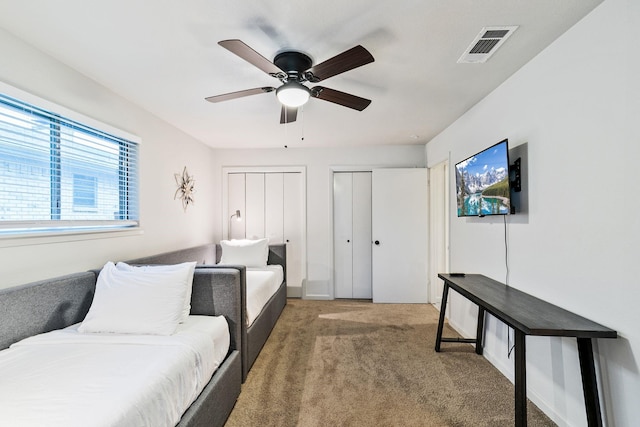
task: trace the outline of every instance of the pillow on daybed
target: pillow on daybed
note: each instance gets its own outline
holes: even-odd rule
[[[266,267],[269,249],[268,244],[268,238],[255,240],[242,239],[234,240],[222,240],[220,243],[222,250],[220,264],[228,264],[243,265],[247,267]]]
[[[197,262],[188,262],[172,265],[152,265],[132,266],[123,262],[119,262],[115,265],[118,270],[127,271],[159,272],[165,272],[180,271],[184,274],[187,285],[187,291],[185,297],[180,323],[184,323],[187,319],[190,313],[191,306],[190,304],[192,292],[192,285],[194,272]]]
[[[182,317],[187,287],[191,287],[191,281],[188,281],[185,271],[189,269],[189,265],[169,271],[145,271],[141,269],[126,271],[118,269],[112,262],[108,262],[101,271],[97,279],[95,295],[88,313],[78,329],[81,333],[108,333],[170,335],[174,333]]]

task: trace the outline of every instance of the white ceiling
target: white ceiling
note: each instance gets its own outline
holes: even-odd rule
[[[599,4],[603,0],[297,0],[120,0],[98,1],[76,0],[0,0],[0,26],[22,39],[210,146],[236,148],[298,146],[349,146],[407,144],[423,144],[433,138]],[[213,104],[203,100],[207,96],[263,86],[278,86],[278,81],[216,44],[220,39],[240,39],[271,61],[277,52],[287,48],[308,53],[317,64],[360,43],[373,54],[375,62],[323,81],[321,85],[373,100],[371,105],[361,112],[316,99],[310,99],[294,124],[279,125],[280,107],[274,92]],[[518,29],[486,64],[460,64],[456,62],[483,26],[519,25]]]

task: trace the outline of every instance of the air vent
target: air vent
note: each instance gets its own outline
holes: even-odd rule
[[[484,27],[475,38],[457,62],[460,63],[482,63],[487,61],[495,52],[518,27],[519,26],[503,26],[499,27]]]

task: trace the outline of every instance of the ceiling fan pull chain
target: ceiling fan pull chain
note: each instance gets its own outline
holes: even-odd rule
[[[301,141],[304,141],[304,129],[305,131],[304,122],[304,105],[301,109],[301,126],[302,132]]]

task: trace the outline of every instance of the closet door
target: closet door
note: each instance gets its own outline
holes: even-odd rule
[[[225,219],[224,235],[228,236],[228,227],[231,223],[231,237],[239,238],[257,239],[267,237],[271,244],[287,244],[287,267],[286,276],[288,297],[301,297],[306,271],[306,211],[305,174],[303,168],[286,168],[282,171],[241,170],[243,168],[233,168],[233,171],[226,171],[228,184],[223,195],[228,203],[228,214]],[[237,209],[241,211],[242,221],[228,221]]]
[[[372,210],[371,199],[372,195],[371,176],[370,172],[353,173],[353,245],[353,298],[364,299],[372,299],[372,257]]]
[[[283,178],[283,222],[284,238],[287,248],[287,287],[302,287],[302,264],[303,234],[304,226],[303,209],[304,203],[302,174],[298,173],[284,173]]]
[[[245,227],[245,234],[247,239],[258,239],[265,236],[265,174],[261,173],[247,173],[245,177],[246,198],[245,196],[246,211],[241,213],[244,215]]]
[[[372,275],[371,252],[371,172],[335,172],[334,177],[334,270],[335,298],[346,298],[370,299],[372,295],[371,285]]]
[[[284,180],[283,173],[265,173],[265,207],[264,211],[265,219],[265,237],[269,238],[269,243],[274,244],[284,243]]]
[[[241,213],[241,218],[246,215],[245,202],[245,174],[241,173],[236,174],[228,174],[228,209],[225,221],[225,225],[227,229],[227,239],[243,239],[245,236],[245,227],[246,221],[242,220],[238,221],[236,217],[230,218],[238,209]]]
[[[334,173],[334,270],[335,298],[353,298],[353,252],[352,248],[353,198],[353,173]]]

